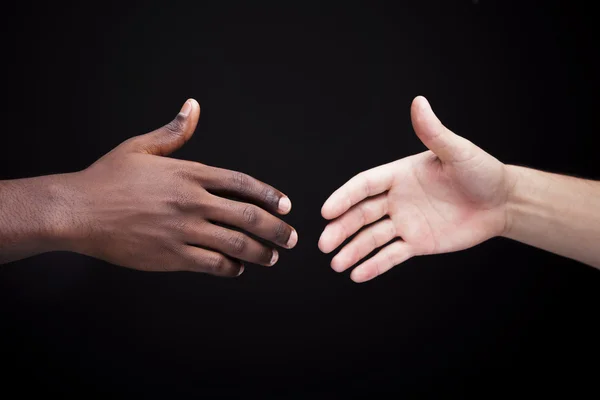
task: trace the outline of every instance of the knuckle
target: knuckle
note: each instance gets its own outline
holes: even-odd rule
[[[364,172],[363,175],[361,177],[363,188],[366,197],[369,197],[373,191],[372,190],[371,186],[371,182],[367,175]]]
[[[139,146],[141,143],[140,137],[138,136],[133,136],[123,141],[120,145],[120,147],[132,148],[139,147]]]
[[[256,207],[252,205],[249,205],[245,206],[242,212],[244,222],[248,225],[253,226],[257,224],[259,219],[259,215],[258,211]]]
[[[177,166],[177,167],[173,169],[173,179],[177,181],[180,180],[192,180],[195,176],[195,174],[188,168],[183,167],[181,166]]]
[[[277,242],[286,242],[289,237],[289,235],[287,227],[283,222],[281,222],[277,224],[275,231],[275,238]]]
[[[478,154],[477,147],[470,142],[466,139],[462,138],[463,144],[457,149],[455,151],[454,159],[456,163],[467,163],[471,161],[476,158]]]
[[[233,188],[238,191],[243,193],[247,191],[249,187],[250,183],[250,177],[247,175],[241,172],[233,171],[230,178]]]
[[[193,177],[194,181],[198,182],[205,183],[208,181],[208,175],[210,171],[210,169],[205,165],[201,163],[194,161],[191,162],[190,172],[190,176]]]
[[[353,247],[351,251],[350,252],[350,259],[352,264],[356,263],[357,262],[362,258],[361,255],[360,249],[357,247]]]
[[[360,223],[361,227],[362,226],[366,225],[368,217],[367,216],[369,211],[368,206],[364,205],[362,206],[357,207],[357,211]]]
[[[350,236],[350,230],[346,224],[348,224],[344,221],[340,221],[339,225],[339,229],[342,236],[342,237],[347,238]]]
[[[377,235],[374,233],[372,233],[370,234],[371,246],[374,250],[375,249],[379,247],[378,244],[379,241]]]
[[[260,260],[265,263],[269,263],[271,260],[273,256],[273,249],[270,248],[265,246],[262,246],[259,253]]]
[[[185,234],[189,231],[189,226],[186,220],[184,219],[177,219],[172,222],[172,227],[174,231],[180,233]]]
[[[174,193],[174,198],[173,202],[179,210],[189,210],[195,208],[197,204],[197,200],[195,194],[190,190],[179,190]]]
[[[365,171],[361,172],[356,175],[351,179],[353,186],[358,188],[364,192],[363,195],[366,197],[370,196],[369,195],[369,188],[367,176],[365,172]]]
[[[167,124],[164,127],[167,132],[178,136],[183,134],[185,125],[184,121],[179,115]]]
[[[341,220],[340,219],[339,228],[340,232],[344,238],[349,238],[354,233],[353,231],[351,222],[345,219]]]
[[[263,201],[267,204],[274,206],[278,205],[279,200],[279,196],[271,187],[267,186],[266,186],[262,189],[261,193],[261,197]]]
[[[232,252],[237,255],[242,254],[247,247],[248,244],[246,239],[243,236],[239,235],[233,235],[228,238],[228,244]]]
[[[159,256],[153,256],[152,258],[156,259],[156,269],[168,272],[173,271],[179,271],[187,269],[189,262],[188,254],[187,254],[182,246],[172,240],[165,240],[164,242],[156,247],[156,253]]]
[[[390,253],[386,254],[386,262],[388,266],[388,267],[392,267],[396,265],[396,261],[394,255]],[[378,272],[380,272],[379,270]]]
[[[377,277],[381,275],[381,271],[382,271],[379,261],[374,263],[374,277]]]
[[[214,274],[218,274],[224,269],[226,264],[226,260],[224,256],[219,254],[215,254],[217,255],[210,256],[206,261],[206,266],[208,270],[208,272]]]
[[[465,148],[467,149],[461,149],[456,152],[456,161],[462,163],[470,161],[474,156],[473,151],[469,148]]]
[[[397,233],[396,228],[392,220],[391,223],[388,224],[388,236],[395,237],[396,237]]]
[[[210,217],[215,215],[219,213],[222,208],[222,206],[219,202],[214,200],[211,195],[210,195],[205,192],[199,196],[197,206],[199,213],[205,217]]]

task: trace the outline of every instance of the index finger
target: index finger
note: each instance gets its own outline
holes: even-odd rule
[[[206,189],[217,194],[221,194],[232,195],[255,204],[266,210],[283,214],[289,213],[291,209],[291,201],[285,194],[269,185],[242,172],[234,171],[213,167],[207,167],[206,173],[203,179]]]
[[[366,198],[382,193],[390,188],[393,180],[393,173],[389,163],[382,165],[360,173],[353,177],[337,190],[327,199],[322,207],[321,213],[324,218],[330,220],[338,217]]]

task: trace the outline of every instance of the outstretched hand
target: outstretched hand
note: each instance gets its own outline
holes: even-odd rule
[[[58,185],[63,206],[69,207],[62,213],[68,216],[68,223],[61,222],[61,245],[66,249],[102,259],[121,266],[142,270],[203,272],[221,276],[237,276],[243,272],[243,261],[268,266],[275,264],[280,256],[275,247],[293,248],[298,240],[296,231],[273,214],[287,214],[292,207],[289,198],[275,188],[242,173],[208,166],[195,162],[165,157],[182,146],[194,133],[201,109],[195,100],[189,99],[172,122],[152,132],[128,139],[88,168],[64,178],[64,184]]]
[[[322,216],[330,221],[319,239],[319,249],[328,254],[357,232],[361,230],[331,261],[331,267],[338,272],[345,271],[370,254],[373,250],[382,247],[375,255],[358,265],[350,275],[355,282],[366,282],[414,256],[450,252],[465,249],[502,234],[506,228],[506,200],[512,183],[504,164],[469,141],[446,128],[435,115],[426,99],[420,96],[411,103],[411,118],[415,133],[429,150],[358,174],[333,193],[322,206]]]

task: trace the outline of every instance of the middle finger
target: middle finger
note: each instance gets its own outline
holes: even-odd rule
[[[214,196],[213,206],[209,211],[207,217],[215,222],[219,222],[242,229],[263,239],[285,248],[291,248],[295,246],[298,240],[297,232],[290,226],[275,216],[255,205]]]

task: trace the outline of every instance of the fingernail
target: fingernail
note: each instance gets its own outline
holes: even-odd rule
[[[298,240],[298,236],[296,231],[294,229],[290,235],[290,236],[286,245],[287,248],[291,248],[295,246]]]
[[[187,117],[191,111],[192,107],[191,103],[189,100],[185,102],[180,111],[180,114]]]
[[[269,266],[270,266],[274,265],[278,260],[279,257],[278,252],[276,249],[273,249],[271,260],[270,259]]]
[[[242,264],[237,276],[240,276],[244,271],[244,265]]]
[[[278,208],[281,213],[286,213],[290,211],[291,209],[291,203],[290,199],[286,196],[285,196],[281,198],[278,205]]]

